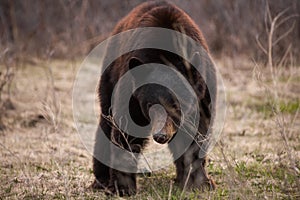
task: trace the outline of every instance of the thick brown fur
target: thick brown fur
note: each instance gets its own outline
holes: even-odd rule
[[[161,63],[166,64],[161,59],[161,55],[180,71],[189,81],[196,93],[199,101],[200,112],[200,118],[198,130],[200,135],[197,138],[204,138],[209,127],[212,117],[210,105],[211,101],[210,95],[203,79],[195,70],[191,69],[192,78],[184,67],[184,62],[181,57],[165,51],[149,49],[137,50],[122,56],[114,61],[102,75],[99,85],[99,91],[100,105],[102,113],[99,126],[104,131],[105,137],[97,131],[94,154],[111,154],[109,147],[103,146],[101,142],[103,137],[113,138],[126,149],[139,153],[147,143],[147,139],[137,138],[127,135],[128,141],[131,141],[129,145],[122,137],[122,134],[116,129],[111,121],[107,120],[106,116],[110,116],[111,100],[112,92],[119,78],[130,69],[131,65],[139,65],[134,62],[149,63]],[[201,32],[191,18],[183,11],[174,5],[164,1],[151,1],[141,4],[135,8],[117,24],[112,33],[114,35],[132,29],[144,27],[158,27],[170,29],[186,34],[202,46],[208,55],[208,48],[204,38]],[[201,189],[206,187],[211,189],[215,187],[213,182],[208,176],[205,170],[205,157],[198,157],[200,151],[199,142],[195,139],[186,152],[175,161],[177,177],[175,182],[182,187],[187,183],[187,187]],[[93,186],[113,193],[117,193],[122,196],[135,194],[137,189],[135,173],[127,173],[116,170],[109,167],[94,158],[93,169],[96,180]],[[146,96],[152,99],[160,94],[161,88],[157,87],[149,88],[137,92],[136,98],[132,102],[134,112],[133,116],[137,119],[145,118],[142,113],[143,107],[138,110],[139,101]],[[170,95],[165,98],[165,102],[173,102],[173,105],[165,105],[171,107],[177,103]],[[170,146],[171,152],[175,153],[178,149]],[[211,67],[214,72],[214,67],[210,65],[206,65],[202,67]],[[146,119],[137,122],[141,124],[145,123]],[[215,77],[204,77],[209,78],[215,80]],[[186,180],[188,176],[190,180]],[[180,148],[180,143],[177,147]]]

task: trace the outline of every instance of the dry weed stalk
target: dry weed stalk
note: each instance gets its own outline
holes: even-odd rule
[[[288,169],[292,169],[296,177],[300,174],[296,164],[296,159],[293,153],[293,149],[290,144],[288,140],[288,136],[291,132],[299,113],[299,107],[298,107],[294,116],[290,122],[286,119],[286,116],[281,109],[280,102],[287,99],[284,94],[280,94],[281,89],[278,84],[280,76],[283,70],[288,70],[282,66],[285,62],[288,68],[293,68],[293,55],[291,51],[292,44],[289,45],[282,56],[277,63],[274,64],[273,49],[278,43],[292,32],[294,28],[295,22],[293,24],[289,29],[276,38],[274,36],[277,29],[282,25],[292,18],[299,17],[299,14],[294,14],[284,17],[284,13],[285,15],[290,8],[287,8],[280,12],[273,18],[271,14],[269,4],[266,0],[266,6],[265,19],[267,38],[267,43],[266,47],[263,46],[257,35],[256,41],[260,49],[266,54],[267,58],[267,65],[270,71],[272,84],[270,85],[264,82],[262,74],[257,63],[255,63],[255,67],[254,71],[257,82],[265,89],[267,96],[267,103],[271,105],[271,111],[274,116],[274,120],[275,126],[281,137],[289,160],[290,161]],[[290,73],[287,81],[285,84],[285,88],[289,84],[294,74]],[[298,187],[300,190],[300,182],[298,179]]]
[[[5,112],[8,107],[12,107],[10,98],[11,98],[10,90],[11,88],[11,84],[14,77],[15,71],[14,55],[12,55],[10,51],[7,47],[0,55],[0,61],[2,61],[3,65],[4,68],[0,70],[0,131],[5,129],[5,126],[3,122],[3,116]],[[7,98],[3,99],[3,95],[7,95],[5,97]]]
[[[185,193],[187,186],[187,184],[189,180],[191,172],[193,168],[191,164],[190,165],[187,177],[185,181],[183,189],[180,196],[180,200],[182,199]]]
[[[173,181],[170,181],[170,186],[168,196],[168,200],[171,200],[172,193],[173,185]]]
[[[266,2],[265,20],[265,24],[267,39],[267,44],[264,46],[261,42],[259,38],[259,35],[256,36],[256,41],[259,47],[267,57],[267,65],[270,69],[273,83],[274,87],[277,88],[277,75],[276,68],[274,68],[274,60],[273,49],[278,43],[292,32],[295,26],[295,22],[293,22],[292,26],[278,37],[276,38],[274,37],[275,33],[281,25],[285,24],[288,20],[295,18],[300,16],[298,14],[294,14],[290,15],[284,17],[284,13],[285,15],[289,9],[290,8],[287,8],[280,12],[274,17],[272,17],[268,0]],[[286,58],[291,49],[291,44],[290,44],[279,61],[277,66],[281,66]],[[277,90],[274,90],[274,94],[277,99],[278,97]]]
[[[229,181],[228,186],[229,184],[230,188],[229,199],[249,199],[248,197],[243,195],[245,190],[250,189],[251,189],[251,187],[248,182],[240,177],[236,171],[235,168],[238,164],[236,161],[236,159],[230,156],[230,159],[228,154],[226,154],[225,146],[223,142],[222,143],[221,141],[217,143],[219,149],[225,162],[226,168],[227,166],[227,171],[226,175]]]
[[[48,121],[52,123],[55,132],[58,132],[59,128],[60,119],[61,111],[61,105],[60,100],[57,95],[55,88],[54,77],[50,64],[51,55],[53,54],[53,51],[49,51],[48,54],[47,59],[48,57],[46,64],[45,62],[44,68],[47,78],[48,78],[46,91],[45,98],[42,102],[42,109],[43,115]]]

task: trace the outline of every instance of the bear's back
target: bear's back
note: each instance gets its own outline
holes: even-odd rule
[[[207,45],[202,33],[198,28],[194,21],[182,10],[174,5],[169,3],[165,1],[150,1],[140,5],[135,8],[117,24],[112,33],[112,35],[118,34],[118,33],[132,29],[138,28],[149,27],[158,27],[170,29],[183,33],[187,35],[196,41],[200,43],[203,48],[208,51]]]

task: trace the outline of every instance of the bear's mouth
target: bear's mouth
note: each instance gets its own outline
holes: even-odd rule
[[[162,133],[158,133],[153,135],[153,139],[158,143],[163,144],[165,144],[169,139],[166,134]]]

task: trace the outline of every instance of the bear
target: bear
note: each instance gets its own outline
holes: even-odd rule
[[[114,162],[118,159],[118,155],[114,155],[110,147],[103,143],[105,137],[113,143],[131,152],[140,153],[148,143],[150,137],[146,138],[142,137],[140,138],[122,131],[118,128],[111,118],[113,105],[112,100],[113,91],[119,79],[127,72],[145,64],[154,63],[164,64],[176,69],[181,74],[185,77],[197,96],[200,117],[198,122],[197,133],[193,140],[183,154],[174,161],[176,169],[176,174],[175,183],[181,187],[185,187],[193,189],[215,189],[215,182],[209,177],[205,169],[206,159],[206,153],[201,146],[201,142],[198,138],[206,138],[210,124],[213,122],[214,110],[214,99],[205,82],[205,79],[211,79],[210,83],[215,83],[214,88],[216,88],[216,78],[213,73],[206,77],[202,74],[199,74],[196,69],[181,56],[169,51],[157,49],[146,48],[131,51],[119,57],[111,63],[101,75],[98,87],[98,92],[101,110],[100,121],[95,141],[93,163],[93,172],[95,177],[95,181],[92,185],[93,188],[105,190],[108,194],[117,194],[121,196],[128,196],[136,194],[137,188],[136,173],[129,172],[118,170],[97,159],[95,155],[100,154],[105,155],[109,162]],[[177,134],[181,119],[182,113],[178,101],[172,91],[158,84],[148,84],[133,91],[129,103],[130,116],[135,123],[140,126],[146,126],[151,124],[150,131],[154,132],[152,136],[155,141],[161,144],[171,143]],[[209,56],[209,49],[202,33],[193,20],[182,10],[173,4],[166,1],[150,1],[141,4],[136,7],[116,25],[111,34],[113,36],[126,31],[138,28],[149,27],[158,27],[176,31],[184,34],[188,36],[198,43]],[[159,128],[162,116],[154,112],[153,116],[150,117],[152,105],[162,105],[166,113],[165,120],[163,124],[163,128]],[[215,71],[213,64],[203,64],[201,54],[194,52],[189,52],[192,56],[192,60],[213,72]],[[171,152],[175,154],[181,146],[180,141],[177,141],[175,145],[169,147]],[[118,47],[111,45],[106,52],[107,56]],[[199,157],[200,151],[204,151],[204,156]],[[118,41],[122,44],[128,41]],[[100,128],[104,134],[100,133]],[[137,167],[133,165],[134,170]]]

